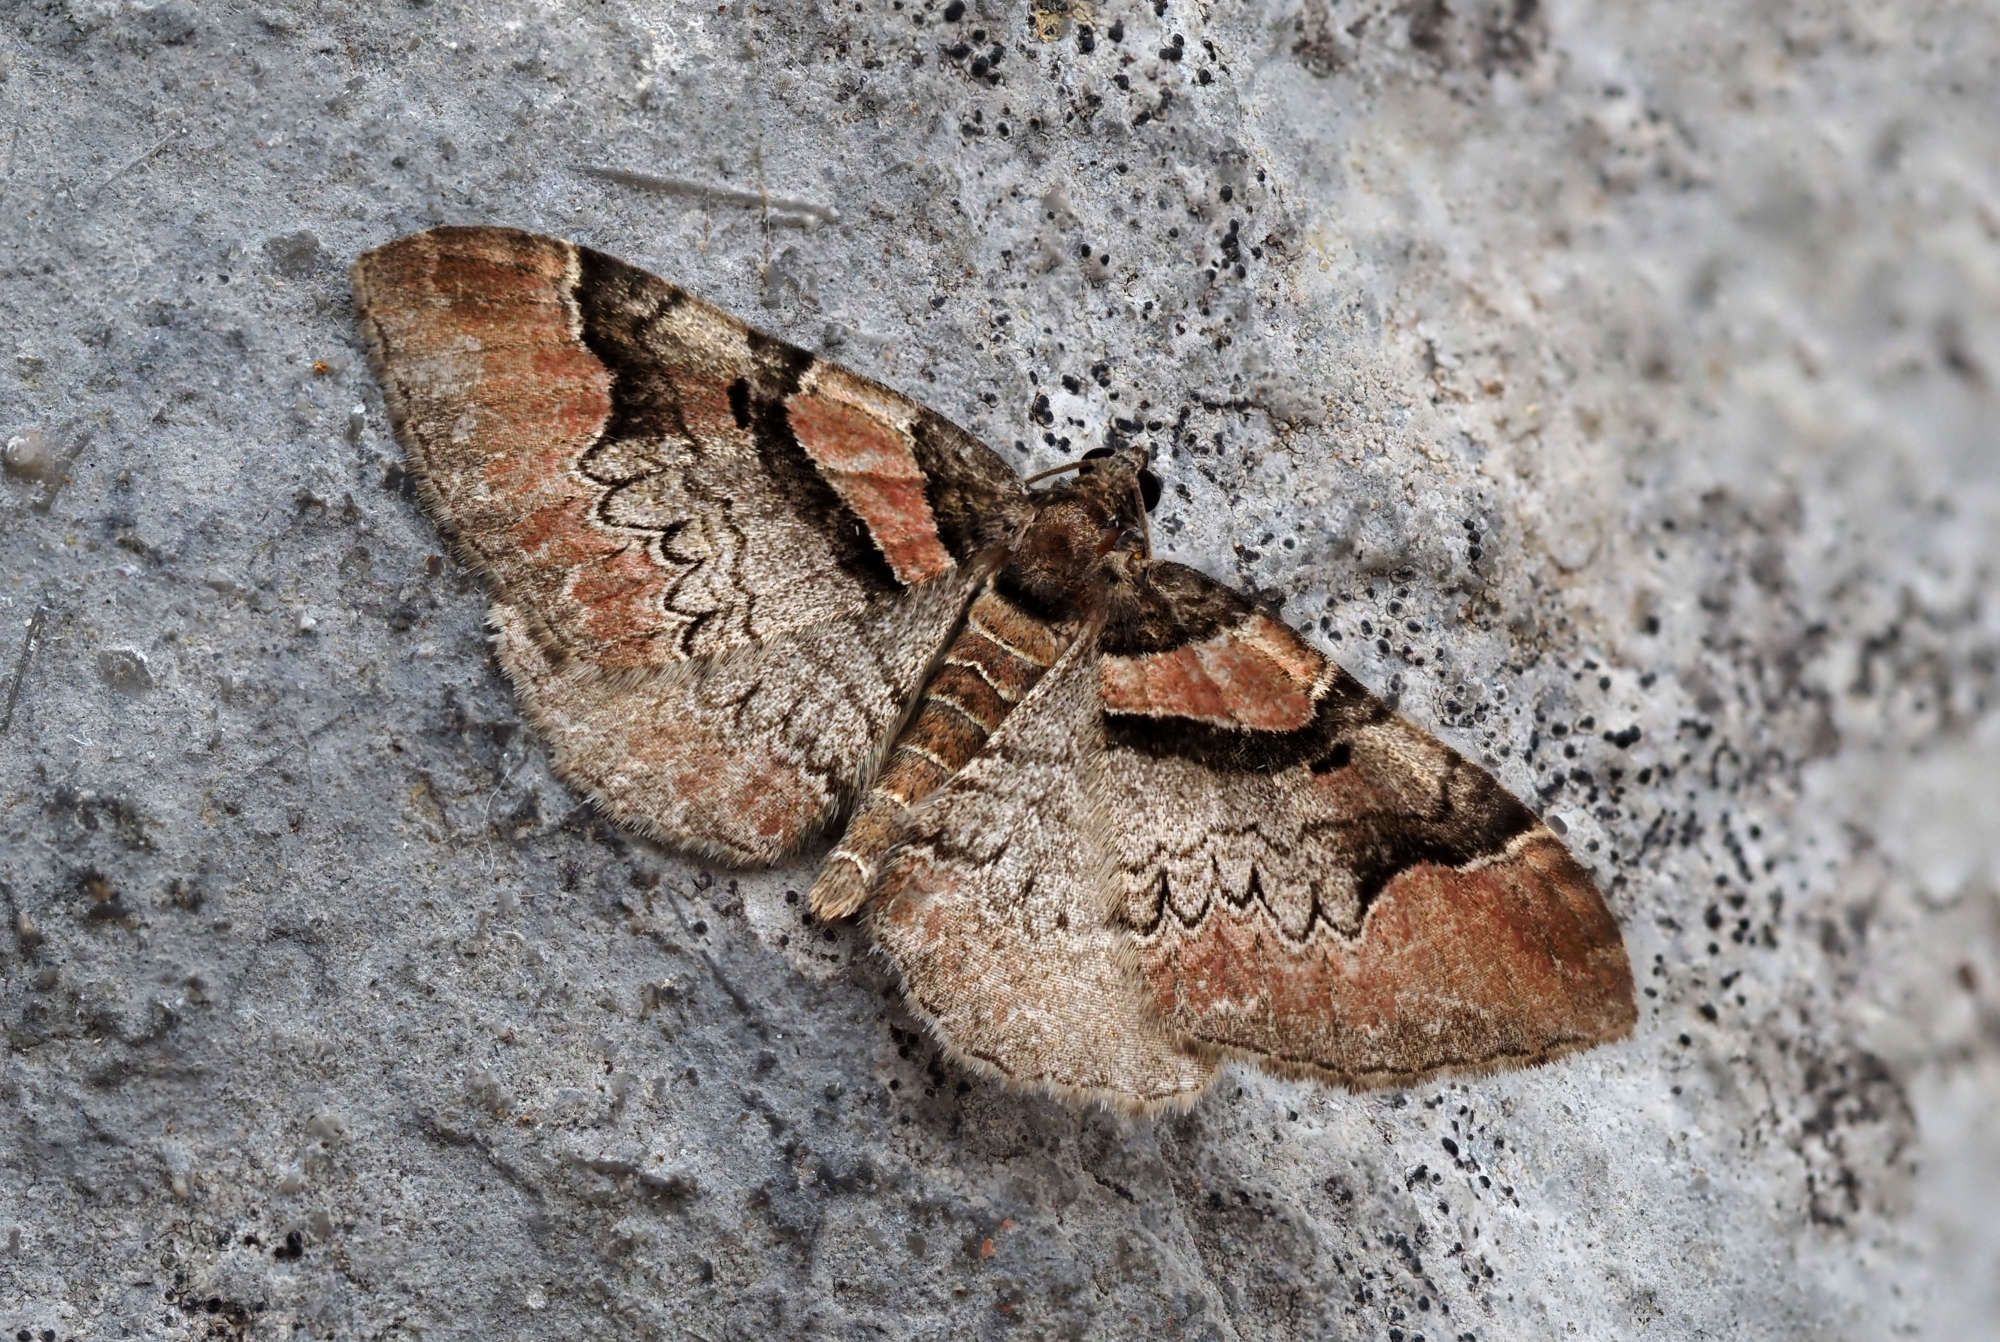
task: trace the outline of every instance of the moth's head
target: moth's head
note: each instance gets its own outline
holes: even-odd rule
[[[1042,509],[1043,515],[1066,512],[1099,533],[1094,548],[1100,557],[1126,538],[1145,531],[1145,516],[1159,502],[1160,483],[1147,466],[1148,452],[1142,444],[1123,444],[1091,450],[1078,462],[1076,474],[1062,486],[1050,491]]]
[[[1145,511],[1149,513],[1156,508],[1161,496],[1161,485],[1157,476],[1149,469],[1150,449],[1145,443],[1126,440],[1092,449],[1084,454],[1079,471],[1079,478],[1096,476],[1124,481],[1136,481],[1136,489]]]

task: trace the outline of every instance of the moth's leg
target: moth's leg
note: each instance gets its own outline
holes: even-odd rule
[[[964,622],[920,696],[918,707],[895,742],[889,760],[812,887],[810,899],[813,914],[822,919],[841,919],[861,909],[873,891],[881,858],[899,837],[910,809],[950,780],[983,748],[992,733],[1078,635],[1077,625],[1039,620],[988,586],[974,601]]]

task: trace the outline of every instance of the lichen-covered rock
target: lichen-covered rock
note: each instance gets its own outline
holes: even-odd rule
[[[0,137],[0,280],[11,346],[0,360],[0,1336],[1124,1336],[1469,1338],[1970,1335],[2000,1308],[1991,1095],[2000,1083],[2000,713],[2000,483],[1991,433],[2000,360],[2000,164],[1988,87],[2000,40],[1972,9],[1808,1],[1767,9],[1493,3],[704,5],[152,6],[61,0],[0,15],[0,88],[34,116]],[[1541,1071],[1362,1097],[1236,1071],[1189,1115],[1136,1122],[1003,1093],[944,1064],[859,935],[803,916],[812,866],[756,875],[710,869],[605,828],[552,778],[485,646],[482,596],[417,508],[353,332],[346,261],[393,236],[442,221],[510,223],[591,242],[922,399],[1030,469],[1075,455],[1122,419],[1159,444],[1161,552],[1273,597],[1352,670],[1559,822],[1621,916],[1642,990],[1636,1038]]]

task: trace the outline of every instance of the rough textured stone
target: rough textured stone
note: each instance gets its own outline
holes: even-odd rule
[[[2000,831],[1995,380],[2000,374],[2000,38],[1978,7],[1827,0],[1704,9],[1633,2],[999,3],[184,6],[53,0],[0,13],[1,442],[42,435],[47,463],[0,480],[0,1337],[1100,1336],[1461,1338],[1977,1335],[2000,1309],[2000,1140]],[[590,241],[924,398],[1028,465],[1051,464],[1136,419],[1164,448],[1163,551],[1275,596],[1346,661],[1563,823],[1625,922],[1644,990],[1635,1040],[1537,1073],[1367,1097],[1238,1074],[1188,1116],[1136,1124],[1005,1095],[941,1066],[858,937],[803,920],[809,871],[714,872],[602,828],[548,773],[485,649],[480,596],[415,507],[353,335],[345,262],[389,237],[444,220],[509,222]]]

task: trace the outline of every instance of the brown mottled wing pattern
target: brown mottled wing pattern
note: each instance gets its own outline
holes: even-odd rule
[[[537,235],[496,228],[444,228],[402,239],[361,258],[353,274],[360,316],[412,474],[442,530],[493,585],[501,658],[562,771],[622,820],[671,841],[738,862],[775,861],[821,828],[865,781],[934,657],[1029,505],[1019,478],[984,446],[908,399],[754,330],[656,277],[589,250]]]
[[[1190,1100],[1211,1080],[1215,1064],[1181,1045],[1167,1022],[1148,1011],[1124,960],[1126,935],[1112,920],[1112,880],[1104,838],[1120,822],[1087,784],[1087,761],[1102,748],[1097,659],[1089,629],[1068,631],[1073,642],[962,770],[903,819],[901,840],[884,858],[869,921],[875,938],[902,970],[906,999],[960,1057],[1016,1086],[1140,1109]]]
[[[1635,1018],[1632,978],[1618,928],[1589,877],[1553,834],[1485,772],[1396,715],[1289,627],[1215,581],[1181,565],[1132,561],[1117,568],[1100,643],[1104,749],[1087,756],[1088,781],[1102,810],[1115,921],[1129,939],[1125,957],[1152,1018],[1189,1045],[1355,1086],[1405,1084],[1430,1074],[1528,1064],[1627,1034]]]

